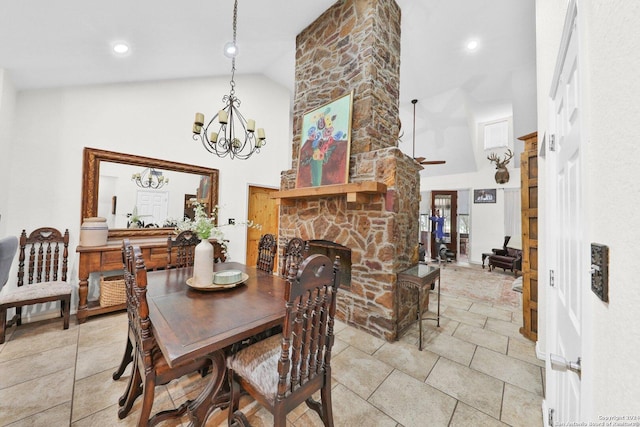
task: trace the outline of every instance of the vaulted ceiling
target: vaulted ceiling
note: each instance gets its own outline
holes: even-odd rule
[[[0,0],[0,64],[18,90],[80,85],[146,81],[207,76],[224,76],[230,73],[230,60],[222,55],[223,45],[231,39],[233,0],[162,2],[152,0],[89,2],[85,0]],[[416,109],[415,155],[431,160],[444,159],[448,164],[428,167],[422,173],[426,176],[474,171],[476,167],[472,146],[476,123],[511,114],[514,105],[535,102],[535,98],[522,100],[522,85],[535,85],[535,13],[533,1],[493,0],[396,0],[402,11],[402,32],[400,114],[404,132],[399,148],[411,155],[413,150],[413,99],[419,99]],[[335,0],[296,1],[292,0],[239,0],[237,34],[240,52],[237,61],[237,74],[263,74],[293,91],[295,39],[297,34],[333,4]],[[111,44],[120,40],[128,41],[132,49],[126,56],[118,57],[112,53]],[[470,53],[465,46],[470,39],[478,40],[478,48]]]

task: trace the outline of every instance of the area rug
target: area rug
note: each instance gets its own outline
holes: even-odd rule
[[[514,307],[521,307],[521,302],[522,294],[511,289],[515,278],[513,273],[500,270],[494,270],[490,272],[486,268],[482,270],[481,266],[471,266],[467,267],[454,264],[446,264],[441,270],[441,293],[448,294],[478,300],[497,305],[504,305]]]

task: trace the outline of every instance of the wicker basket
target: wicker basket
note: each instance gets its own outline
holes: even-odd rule
[[[99,302],[100,306],[105,307],[122,304],[126,303],[126,293],[124,276],[120,275],[119,276],[101,277],[100,280],[100,291]]]

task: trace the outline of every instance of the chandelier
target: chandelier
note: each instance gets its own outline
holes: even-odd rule
[[[159,189],[168,184],[170,179],[163,177],[162,171],[158,171],[153,168],[146,168],[140,173],[136,173],[132,174],[132,179],[138,186],[142,188],[153,189]]]
[[[232,58],[232,62],[230,86],[230,93],[222,98],[224,105],[205,127],[204,113],[196,113],[193,128],[193,140],[200,140],[207,151],[222,158],[228,156],[232,159],[236,157],[240,159],[248,159],[254,152],[259,153],[261,148],[266,144],[264,128],[256,128],[255,120],[251,119],[246,120],[239,110],[241,102],[235,95],[235,58],[237,54],[236,36],[237,16],[237,0],[234,5],[233,18],[233,42],[225,44],[225,55]]]

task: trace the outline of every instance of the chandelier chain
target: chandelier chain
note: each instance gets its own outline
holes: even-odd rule
[[[237,35],[237,12],[238,2],[239,1],[235,0],[233,14],[233,45],[236,49],[237,54],[236,33]],[[230,85],[231,87],[230,94],[232,97],[235,93],[235,83],[234,78],[236,69],[235,64],[236,55],[232,56],[232,64],[231,75]]]

